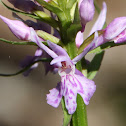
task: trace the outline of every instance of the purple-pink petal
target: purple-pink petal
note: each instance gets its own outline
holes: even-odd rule
[[[114,39],[116,37],[122,32],[126,29],[126,17],[119,17],[117,18],[116,18],[109,24],[105,30],[105,31],[104,35],[105,39],[110,40]]]
[[[30,33],[31,37],[31,41],[35,42],[39,47],[45,51],[53,58],[59,57],[58,56],[58,55],[46,46],[42,43],[40,39],[37,35],[34,29],[32,28],[30,28],[31,35]]]
[[[60,102],[62,98],[62,93],[60,89],[61,87],[61,83],[58,83],[57,87],[52,89],[52,91],[51,89],[49,94],[47,94],[47,103],[52,106],[56,108],[57,107],[58,107]]]
[[[80,46],[83,42],[84,41],[84,37],[83,32],[79,31],[76,36],[75,40],[77,48],[78,47],[80,47]]]
[[[58,56],[58,57],[53,59],[50,64],[52,65],[60,62],[60,63],[64,61],[70,61],[70,59],[69,59],[65,56]]]
[[[74,81],[74,76],[70,75],[65,75],[67,76],[62,76],[61,82],[62,84],[62,88],[61,89],[63,90],[63,94],[65,101],[65,105],[67,109],[69,114],[73,114],[76,110],[77,105],[76,101],[77,93],[77,86]]]
[[[78,85],[77,90],[78,94],[80,94],[83,99],[85,104],[88,105],[91,97],[92,97],[96,89],[96,85],[95,85],[94,81],[90,80],[85,77],[84,76],[80,71],[76,70],[75,77],[76,79],[75,80]]]
[[[99,42],[98,44],[99,41],[98,32],[95,32],[94,34],[94,38],[92,42],[84,49],[82,53],[81,53],[72,60],[74,64],[75,64],[83,58],[89,51],[93,49],[97,46],[98,46]]]
[[[68,56],[67,52],[60,46],[48,40],[47,41],[47,42],[49,46],[57,55]]]
[[[125,30],[118,35],[118,36],[113,39],[114,41],[114,43],[119,43],[126,42],[126,28]]]
[[[106,19],[107,7],[105,2],[103,2],[103,6],[98,18],[96,21],[89,34],[89,36],[93,33],[98,30],[101,30],[103,27],[105,23]]]
[[[36,55],[37,57],[42,55],[43,51],[39,48],[38,48],[35,53],[35,57]]]

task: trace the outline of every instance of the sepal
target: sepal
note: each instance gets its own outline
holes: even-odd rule
[[[62,44],[61,40],[54,36],[48,33],[41,30],[37,30],[37,35],[45,40],[50,40],[50,41],[59,45],[63,45]]]

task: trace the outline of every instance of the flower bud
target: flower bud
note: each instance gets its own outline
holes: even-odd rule
[[[9,28],[16,37],[22,40],[28,41],[29,39],[30,41],[30,28],[23,23],[23,22],[16,20],[11,20],[0,15],[0,18],[7,24]]]
[[[92,20],[95,12],[95,8],[94,5],[93,0],[80,0],[79,6],[79,10],[81,21],[82,27],[82,31],[83,33],[86,23]]]

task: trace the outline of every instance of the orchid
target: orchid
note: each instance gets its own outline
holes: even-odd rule
[[[103,58],[105,49],[120,45],[125,44],[126,38],[126,17],[119,17],[115,18],[112,22],[105,26],[106,22],[107,4],[103,2],[102,8],[96,21],[87,37],[83,36],[86,27],[88,22],[92,21],[95,11],[97,8],[94,4],[95,0],[31,0],[25,0],[21,1],[17,0],[7,0],[16,8],[11,8],[2,1],[2,4],[9,9],[14,12],[13,16],[17,20],[11,20],[1,15],[0,17],[7,25],[11,31],[21,42],[10,41],[0,38],[1,41],[11,44],[22,45],[33,45],[38,47],[34,55],[35,56],[27,56],[24,61],[20,65],[23,69],[16,73],[12,74],[0,74],[0,76],[11,76],[16,75],[22,73],[26,76],[30,73],[30,71],[38,67],[38,63],[39,61],[43,62],[45,69],[46,74],[49,72],[58,73],[61,79],[55,88],[51,89],[47,95],[47,103],[52,106],[56,108],[59,106],[60,102],[62,103],[64,118],[63,126],[67,126],[70,122],[70,126],[87,126],[86,105],[88,105],[91,98],[96,90],[96,86],[94,81],[92,80],[95,76],[99,69]],[[17,13],[30,17],[37,21],[26,20],[22,19]],[[89,62],[85,57],[89,53],[95,53],[93,59]],[[51,13],[46,13],[45,9]]]
[[[94,82],[88,79],[79,71],[75,68],[75,65],[68,55],[66,51],[61,47],[49,41],[48,40],[48,44],[51,49],[51,50],[48,48],[44,48],[44,46],[41,42],[34,30],[31,28],[32,41],[36,43],[39,47],[46,51],[53,59],[50,64],[52,65],[56,64],[56,65],[58,68],[58,72],[61,78],[61,82],[59,83],[58,83],[57,87],[51,90],[50,89],[50,94],[47,95],[47,103],[53,106],[54,107],[58,107],[59,104],[62,98],[62,96],[64,96],[66,108],[67,108],[69,114],[73,114],[75,111],[77,106],[76,101],[77,93],[81,95],[83,99],[85,104],[88,105],[89,103],[90,98],[92,97],[96,89]],[[53,50],[53,54],[51,53],[50,55],[49,50],[52,52]]]

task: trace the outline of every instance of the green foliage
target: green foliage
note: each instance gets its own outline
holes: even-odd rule
[[[88,74],[87,75],[88,79],[91,79],[92,80],[95,76],[99,69],[101,65],[102,59],[103,61],[104,51],[100,51],[102,52],[97,53],[94,57],[90,64],[88,66]]]
[[[61,8],[56,4],[55,5],[53,1],[53,3],[51,2],[49,3],[42,0],[36,0],[38,3],[48,10],[56,14],[61,21],[65,20],[66,18],[65,14]]]
[[[86,105],[85,105],[83,100],[81,96],[78,94],[77,95],[77,108],[75,112],[72,116],[71,126],[88,126],[87,119]]]

